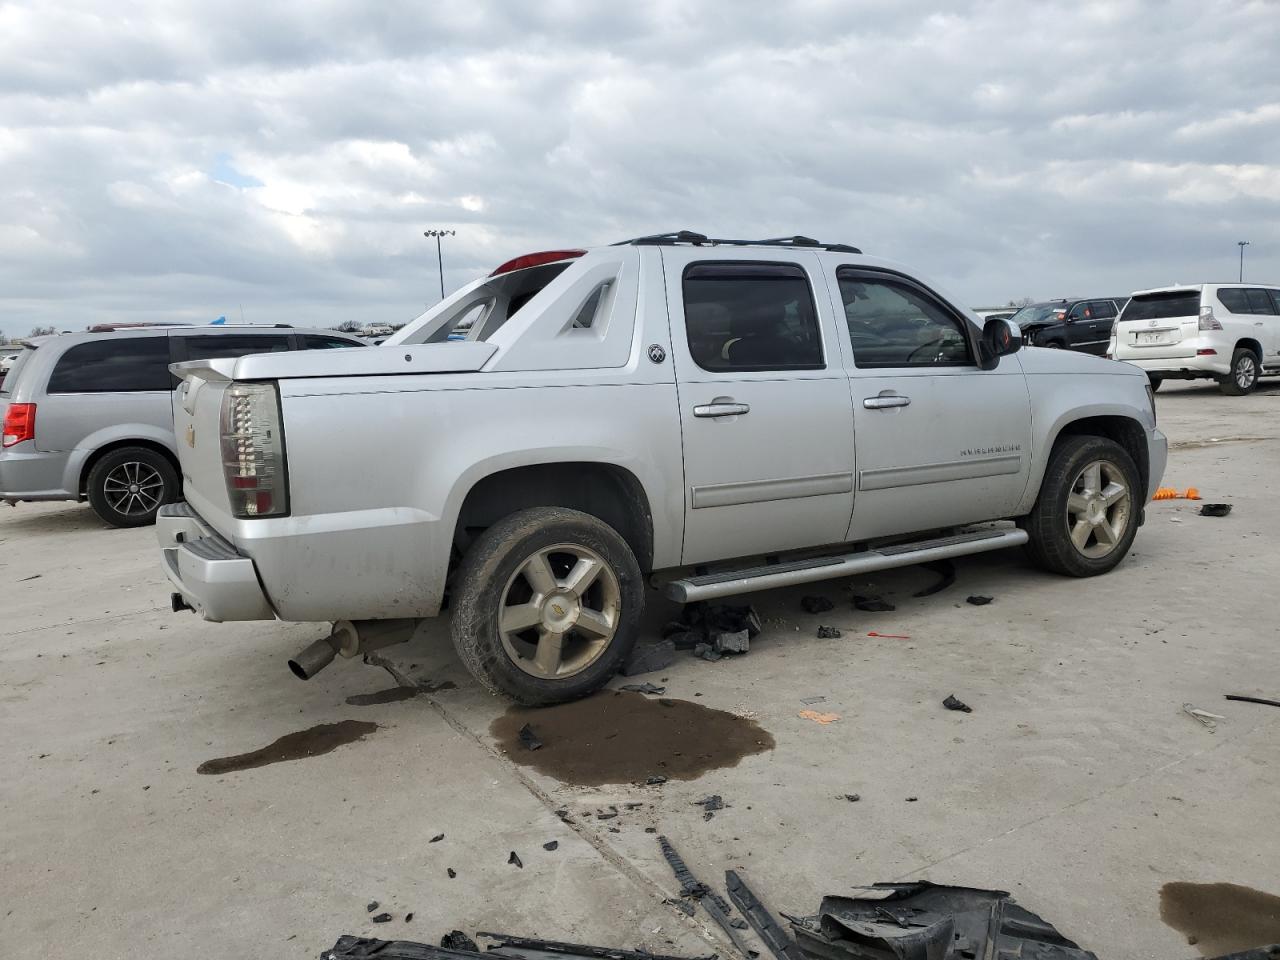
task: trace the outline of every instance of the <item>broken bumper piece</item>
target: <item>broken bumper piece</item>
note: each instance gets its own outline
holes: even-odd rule
[[[481,952],[446,948],[413,941],[391,941],[351,936],[341,936],[333,947],[321,954],[321,960],[363,960],[370,957],[379,960],[475,960],[479,958],[497,956],[514,960],[547,960],[551,958],[582,958],[586,960],[715,960],[714,955],[686,958],[628,950],[512,936],[503,934],[480,932],[476,936],[496,941],[498,945]]]

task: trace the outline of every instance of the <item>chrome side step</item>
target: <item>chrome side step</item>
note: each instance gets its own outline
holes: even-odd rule
[[[988,529],[909,543],[899,544],[854,553],[782,563],[688,577],[668,582],[662,590],[673,601],[684,603],[717,598],[778,587],[862,574],[898,567],[990,551],[1026,544],[1030,537],[1023,529]]]

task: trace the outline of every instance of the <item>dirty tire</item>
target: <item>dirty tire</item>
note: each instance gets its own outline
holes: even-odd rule
[[[181,490],[178,475],[170,461],[163,455],[150,448],[131,446],[113,450],[101,457],[93,466],[87,478],[87,495],[91,507],[102,520],[113,526],[123,528],[153,525],[159,506],[178,500]],[[140,481],[136,496],[128,494],[131,479]]]
[[[1060,440],[1052,452],[1035,507],[1021,524],[1031,535],[1027,550],[1036,563],[1049,571],[1073,577],[1093,576],[1109,572],[1122,561],[1132,544],[1146,496],[1137,467],[1127,451],[1113,440],[1092,436],[1070,436]],[[1072,542],[1068,521],[1068,501],[1074,483],[1084,468],[1097,461],[1106,461],[1122,474],[1129,491],[1129,506],[1126,525],[1115,546],[1107,555],[1094,558],[1086,555]]]
[[[455,588],[451,596],[453,643],[468,670],[491,692],[504,694],[525,706],[542,706],[581,698],[601,688],[615,674],[637,640],[643,604],[643,578],[631,549],[614,529],[589,514],[561,507],[538,507],[517,512],[492,525],[471,545],[453,579]],[[614,633],[601,653],[576,673],[560,678],[536,677],[518,665],[503,640],[498,621],[511,582],[531,555],[542,549],[563,544],[579,545],[603,560],[616,583],[620,602]]]
[[[1237,348],[1233,354],[1230,374],[1218,380],[1222,394],[1233,396],[1241,396],[1250,393],[1257,386],[1260,365],[1260,361],[1256,353],[1248,348]]]

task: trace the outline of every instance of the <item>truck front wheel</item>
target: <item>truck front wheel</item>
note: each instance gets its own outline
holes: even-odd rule
[[[643,579],[632,550],[616,531],[590,514],[558,507],[538,507],[517,512],[492,525],[476,540],[458,568],[451,602],[453,642],[466,667],[492,692],[504,694],[524,705],[539,706],[576,699],[600,689],[615,673],[637,639],[643,603]]]
[[[1133,541],[1145,496],[1134,461],[1125,449],[1110,439],[1093,436],[1070,436],[1061,440],[1052,452],[1035,507],[1023,523],[1030,536],[1029,549],[1035,561],[1053,572],[1076,577],[1092,576],[1110,571],[1125,557]]]

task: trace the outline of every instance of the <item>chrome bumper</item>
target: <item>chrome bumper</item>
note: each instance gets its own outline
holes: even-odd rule
[[[252,560],[239,554],[234,546],[209,527],[186,502],[163,505],[157,515],[156,530],[168,578],[184,602],[208,621],[275,620],[275,614],[263,590]]]

